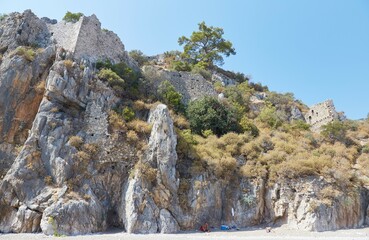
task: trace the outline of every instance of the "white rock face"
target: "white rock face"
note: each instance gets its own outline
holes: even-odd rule
[[[156,183],[148,182],[142,174],[136,169],[133,179],[129,180],[125,196],[125,204],[124,208],[125,212],[123,221],[124,221],[127,232],[132,233],[154,233],[158,232],[167,233],[173,233],[179,231],[179,226],[176,220],[165,207],[169,207],[175,203],[178,189],[178,184],[175,178],[175,167],[177,159],[176,146],[177,140],[172,120],[171,120],[167,106],[160,104],[150,113],[149,122],[153,125],[147,152],[143,160],[143,164],[147,164],[157,170]]]

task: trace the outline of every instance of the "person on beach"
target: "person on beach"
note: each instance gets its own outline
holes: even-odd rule
[[[200,227],[200,231],[205,232],[210,232],[207,221],[205,224]]]

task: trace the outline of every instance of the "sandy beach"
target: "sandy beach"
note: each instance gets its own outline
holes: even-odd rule
[[[283,239],[289,239],[293,240],[304,239],[347,240],[369,240],[369,228],[354,229],[322,232],[311,232],[287,229],[282,227],[273,229],[271,233],[266,233],[265,229],[243,229],[240,231],[214,231],[209,233],[193,232],[183,232],[176,234],[149,234],[145,235],[135,234],[128,234],[119,230],[112,230],[107,232],[88,235],[61,237],[64,238],[78,240],[96,239],[103,240],[107,239],[122,240],[174,240],[220,240],[238,240]],[[0,234],[0,239],[18,240],[25,239],[29,240],[40,239],[60,239],[60,237],[48,236],[41,234]]]

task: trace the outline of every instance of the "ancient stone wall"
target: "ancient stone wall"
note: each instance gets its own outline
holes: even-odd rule
[[[68,51],[73,52],[74,52],[78,37],[79,33],[83,20],[83,18],[79,18],[81,19],[75,23],[63,21],[59,22],[55,24],[47,24],[49,29],[50,33],[52,36],[58,47],[61,47]]]
[[[92,61],[96,61],[100,59],[109,59],[114,62],[126,61],[127,63],[128,58],[127,54],[124,50],[124,46],[117,35],[111,31],[101,29],[101,23],[95,15],[93,15],[88,17],[84,16],[79,19],[76,23],[73,23],[62,21],[56,24],[49,23],[48,26],[49,30],[52,35],[54,40],[59,47],[63,47],[64,49],[73,53],[75,58],[83,58]]]
[[[312,106],[309,110],[305,115],[305,121],[311,125],[311,130],[314,131],[319,131],[322,126],[339,119],[338,113],[336,111],[332,100],[328,100],[321,103]]]
[[[143,69],[143,73],[146,79],[147,79],[157,88],[162,81],[168,80],[175,88],[178,92],[182,94],[182,99],[185,104],[192,100],[198,99],[204,96],[218,96],[212,84],[202,77],[201,75],[188,72],[169,71],[159,67],[153,66],[145,66]]]

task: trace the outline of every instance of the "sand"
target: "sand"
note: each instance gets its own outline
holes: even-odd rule
[[[40,239],[56,239],[85,240],[89,239],[104,240],[110,239],[117,240],[203,240],[265,240],[281,239],[286,240],[310,239],[341,240],[369,240],[369,228],[353,229],[322,232],[309,232],[296,230],[292,230],[281,227],[273,229],[271,233],[266,233],[265,229],[243,229],[240,231],[213,231],[209,233],[193,232],[183,232],[176,234],[150,234],[146,235],[132,234],[127,234],[118,230],[112,230],[106,233],[64,237],[59,237],[47,236],[43,234],[0,234],[0,239],[19,240],[25,239],[29,240]]]

